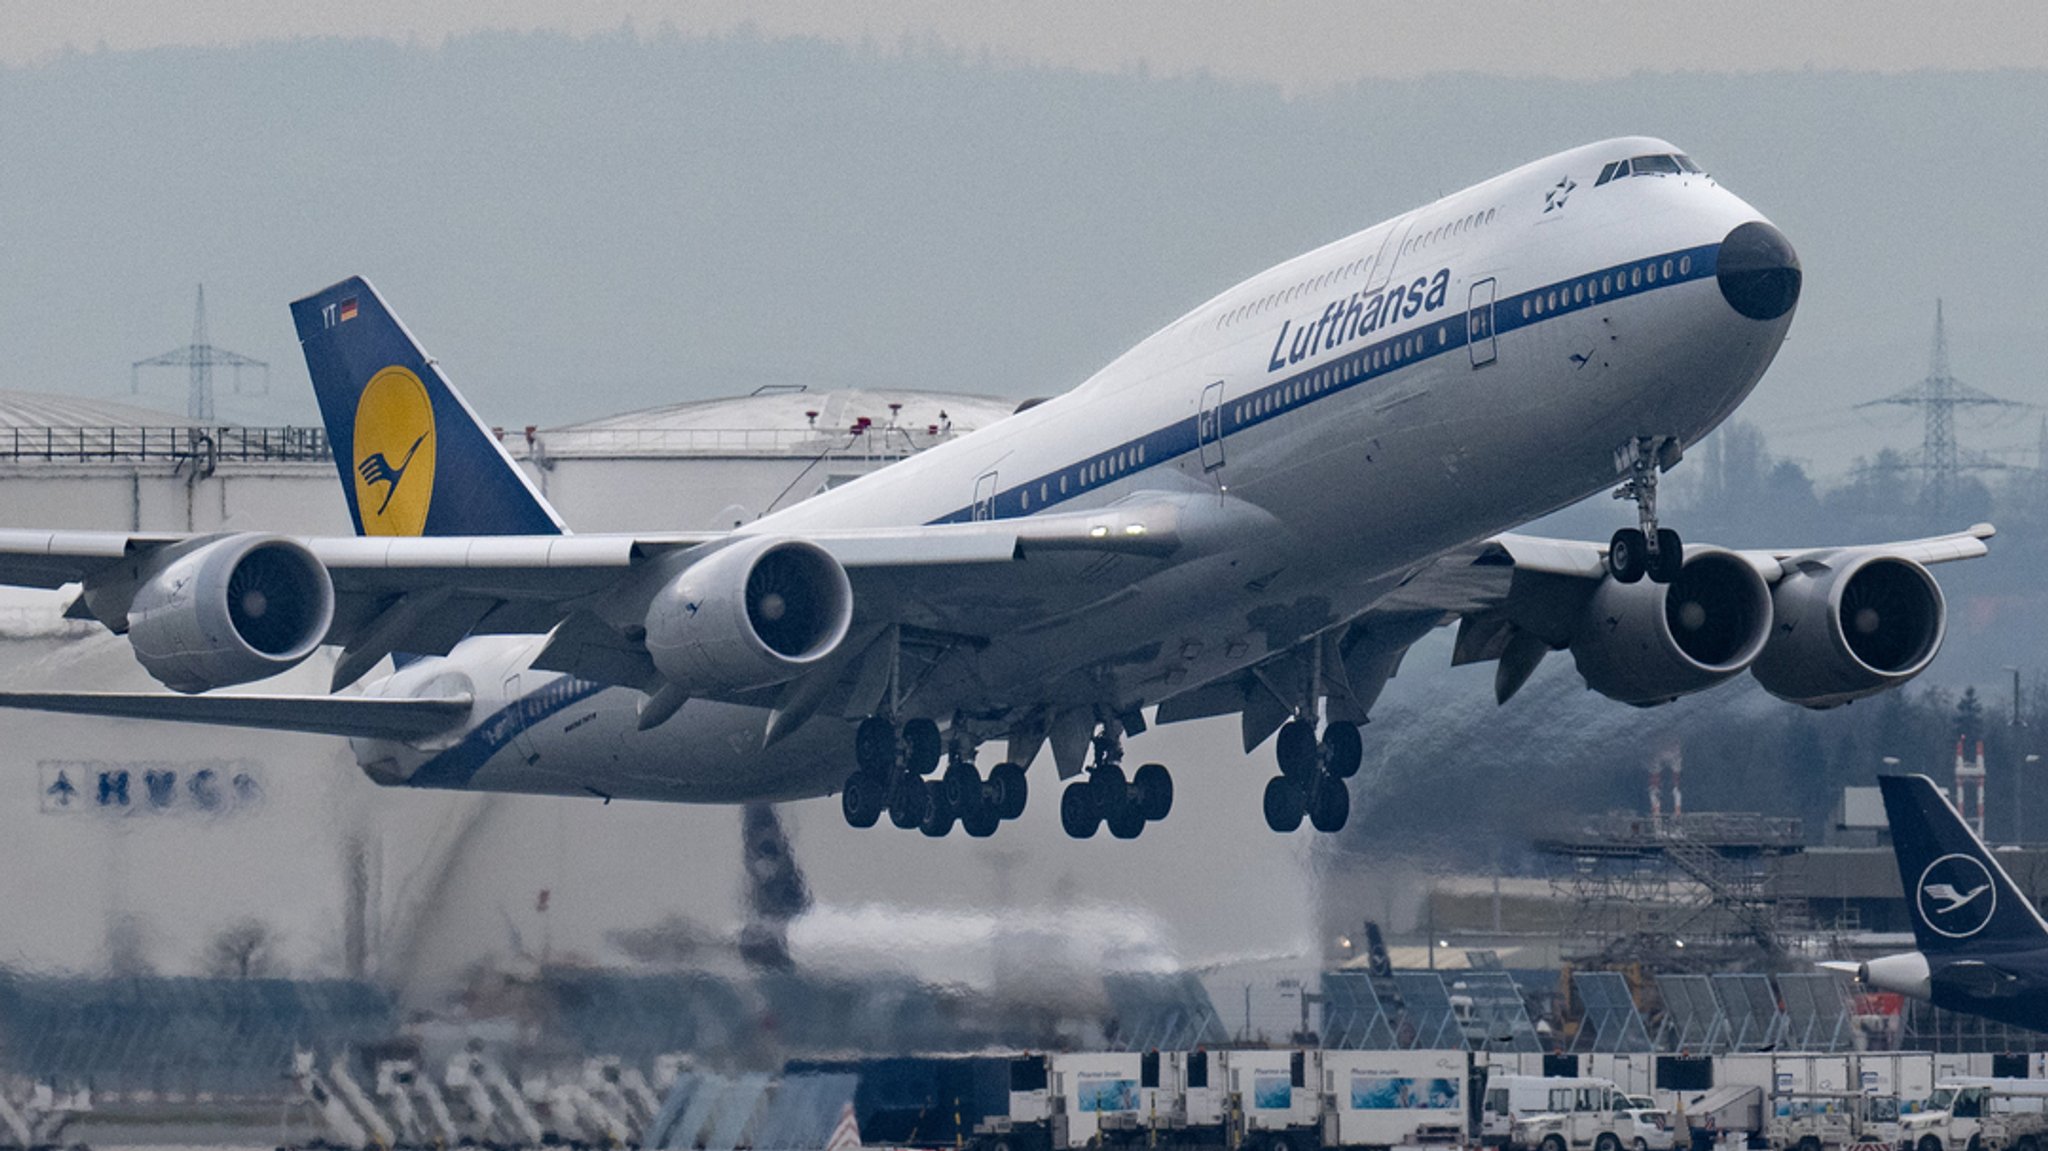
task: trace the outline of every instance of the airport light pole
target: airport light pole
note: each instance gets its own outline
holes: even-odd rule
[[[2015,827],[2014,844],[2018,845],[2024,843],[2024,781],[2031,768],[2041,760],[2040,754],[2030,754],[2024,755],[2016,780],[2015,815]]]

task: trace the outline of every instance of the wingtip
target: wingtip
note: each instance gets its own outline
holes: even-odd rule
[[[1968,529],[1968,534],[1980,540],[1988,540],[1996,536],[1997,530],[1994,525],[1988,522],[1979,522]]]

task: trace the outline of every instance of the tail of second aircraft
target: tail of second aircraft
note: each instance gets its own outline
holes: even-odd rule
[[[1919,950],[1929,957],[1951,952],[2048,945],[2048,926],[1932,780],[1923,775],[1881,776],[1879,781],[1891,829],[1897,863]]]
[[[563,522],[366,280],[356,276],[292,303],[292,312],[356,530],[360,535],[532,535],[564,533]]]

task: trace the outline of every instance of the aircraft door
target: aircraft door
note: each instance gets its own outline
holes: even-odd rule
[[[1470,291],[1466,323],[1468,343],[1472,367],[1477,368],[1495,362],[1497,356],[1494,311],[1497,283],[1490,277],[1473,284]]]
[[[1223,381],[1215,381],[1206,386],[1200,400],[1197,419],[1197,435],[1200,458],[1205,472],[1213,472],[1224,465],[1224,450],[1222,436],[1222,409],[1224,386]]]
[[[522,690],[522,676],[516,671],[505,676],[504,687],[507,701],[506,714],[512,726],[511,743],[520,757],[530,764],[538,759],[538,755],[529,733],[529,704]]]
[[[1372,262],[1363,291],[1367,295],[1385,288],[1398,261],[1402,247],[1413,226],[1412,215],[1391,226],[1383,238],[1379,249]]]
[[[996,471],[990,471],[978,477],[976,483],[972,513],[972,520],[977,521],[993,520],[994,516],[994,509],[998,475]]]

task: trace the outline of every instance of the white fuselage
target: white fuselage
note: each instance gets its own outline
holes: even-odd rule
[[[954,653],[909,705],[935,719],[1005,707],[1143,707],[1244,668],[1370,608],[1396,580],[1439,553],[1513,527],[1613,484],[1616,451],[1637,436],[1673,436],[1690,445],[1725,418],[1755,385],[1782,342],[1791,314],[1763,322],[1737,314],[1716,284],[1715,253],[1732,229],[1762,217],[1743,201],[1698,173],[1595,182],[1607,161],[1678,149],[1653,139],[1607,141],[1546,158],[1281,264],[1222,293],[1132,348],[1079,387],[982,430],[758,520],[741,530],[774,535],[1085,510],[1130,497],[1181,499],[1219,530],[1194,533],[1168,561],[1099,557],[1065,575],[1099,583],[1100,598],[1049,617],[1040,604],[979,604],[988,643]],[[527,667],[546,637],[477,637],[371,687],[376,693],[412,693],[428,678],[460,675],[478,698],[475,724],[432,748],[359,742],[357,756],[380,782],[717,803],[828,794],[854,766],[849,724],[819,718],[764,751],[765,710],[693,699],[666,725],[637,731],[638,692],[587,684]]]

